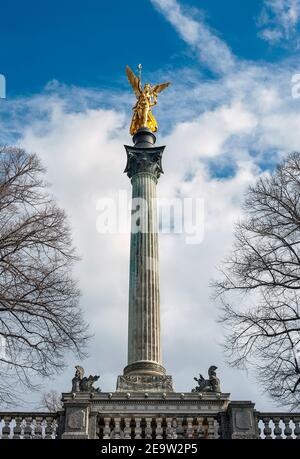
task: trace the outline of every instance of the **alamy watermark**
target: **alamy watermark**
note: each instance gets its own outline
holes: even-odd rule
[[[148,200],[140,197],[131,199],[126,190],[120,190],[116,199],[110,198],[102,198],[98,200],[96,208],[99,213],[97,218],[96,225],[98,232],[102,234],[124,234],[129,232],[134,233],[149,233],[158,231],[163,234],[173,234],[175,235],[184,234],[186,243],[191,245],[200,244],[204,238],[204,200],[201,198],[172,198],[174,199],[160,198],[152,199]]]
[[[2,74],[0,74],[0,99],[5,99],[6,97],[6,79],[4,75]]]

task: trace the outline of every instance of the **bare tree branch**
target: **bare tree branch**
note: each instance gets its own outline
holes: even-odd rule
[[[61,393],[60,395],[56,390],[51,390],[48,392],[43,393],[41,399],[40,404],[38,408],[44,410],[51,412],[56,412],[62,409]]]
[[[254,366],[259,381],[264,389],[279,403],[290,405],[293,409],[300,405],[300,248],[300,153],[292,153],[271,177],[266,176],[248,190],[244,205],[244,219],[235,226],[235,241],[232,253],[224,262],[220,270],[222,274],[221,279],[214,283],[215,294],[220,297],[223,305],[220,319],[228,330],[224,346],[230,364],[237,367]],[[234,306],[234,300],[229,295],[235,291],[250,301],[250,307]],[[255,295],[255,306],[251,304]]]
[[[34,390],[33,375],[46,377],[63,369],[66,353],[71,350],[81,358],[85,355],[85,344],[88,338],[87,327],[83,320],[79,305],[80,293],[72,273],[73,264],[78,260],[72,243],[70,229],[65,212],[58,207],[49,193],[44,178],[45,171],[36,155],[28,154],[22,149],[1,146],[0,151],[0,342],[0,403],[10,403],[16,394],[17,387],[25,386]]]

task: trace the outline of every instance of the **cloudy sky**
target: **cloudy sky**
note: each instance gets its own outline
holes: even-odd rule
[[[5,75],[7,86],[6,99],[0,99],[0,143],[16,144],[39,154],[47,168],[47,178],[59,203],[67,210],[73,230],[74,240],[82,259],[76,270],[82,293],[81,304],[94,336],[89,347],[90,358],[78,363],[72,356],[66,356],[67,366],[63,374],[43,383],[46,389],[69,390],[75,364],[81,363],[88,373],[101,374],[101,390],[114,391],[117,377],[126,365],[128,288],[129,234],[101,234],[97,231],[98,201],[102,198],[116,198],[120,189],[130,193],[131,184],[123,172],[126,161],[123,145],[131,142],[128,131],[134,98],[125,75],[126,63],[136,70],[138,63],[143,63],[143,78],[154,83],[169,80],[173,84],[162,96],[155,112],[159,124],[158,143],[167,146],[164,157],[165,174],[160,180],[158,191],[160,197],[203,198],[205,210],[203,241],[197,245],[187,244],[185,235],[160,234],[162,340],[164,363],[178,391],[190,391],[194,384],[193,379],[199,372],[205,374],[211,364],[218,365],[223,391],[231,393],[231,398],[253,400],[259,410],[275,408],[256,383],[253,374],[231,369],[225,364],[221,345],[224,332],[222,324],[217,324],[218,302],[213,300],[209,282],[218,276],[217,267],[231,249],[234,223],[240,216],[244,190],[262,174],[268,174],[288,152],[298,149],[300,142],[300,102],[298,92],[300,45],[299,38],[300,0],[167,0],[96,0],[53,0],[49,2],[12,0],[1,6],[0,55],[0,74]],[[39,394],[27,396],[32,408],[36,406]]]

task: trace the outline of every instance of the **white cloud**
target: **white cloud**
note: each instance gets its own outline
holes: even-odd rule
[[[170,149],[177,149],[184,152],[185,161],[190,158],[198,159],[202,157],[213,157],[221,154],[225,143],[230,137],[236,134],[249,133],[256,125],[256,120],[254,115],[250,112],[239,102],[234,102],[229,106],[218,106],[217,110],[208,111],[192,121],[183,122],[178,125],[166,141]]]
[[[214,34],[204,21],[196,21],[189,12],[186,12],[180,4],[175,0],[150,0],[154,6],[158,9],[175,28],[183,39],[199,53],[199,59],[212,70],[221,73],[226,72],[234,67],[235,60],[228,46],[218,37]]]
[[[262,28],[259,33],[260,37],[272,44],[276,44],[287,40],[294,39],[295,42],[298,42],[296,35],[297,28],[300,18],[300,0],[264,0],[264,5],[257,24]]]

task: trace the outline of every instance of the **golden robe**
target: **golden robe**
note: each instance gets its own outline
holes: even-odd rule
[[[153,132],[157,132],[158,126],[155,118],[151,111],[150,106],[154,105],[156,104],[151,104],[149,99],[141,96],[133,108],[134,112],[131,123],[130,129],[130,133],[133,137],[141,127],[145,127],[149,128]],[[142,114],[143,110],[147,109],[149,106],[147,117],[147,125],[145,126],[143,124]]]

